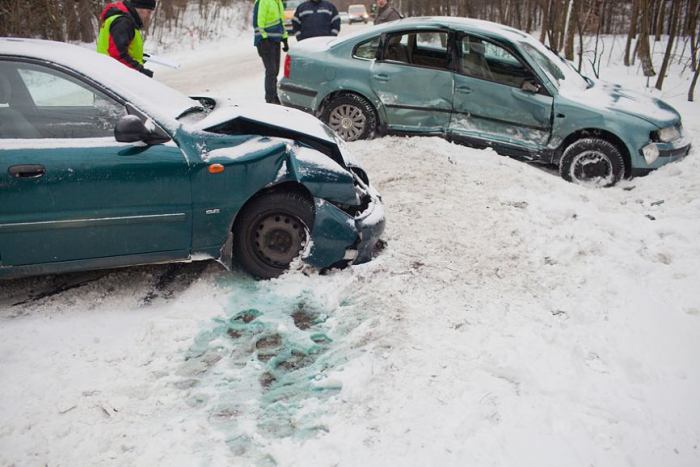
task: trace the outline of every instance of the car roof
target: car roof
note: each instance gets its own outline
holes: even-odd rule
[[[66,43],[36,39],[12,38],[0,38],[0,58],[28,58],[51,63],[68,68],[101,84],[156,119],[161,123],[172,122],[181,113],[197,103],[179,92],[120,63],[115,59],[86,48]]]
[[[524,32],[511,27],[500,24],[487,21],[468,18],[456,17],[432,16],[427,16],[423,17],[411,17],[385,23],[361,31],[355,34],[342,37],[337,40],[336,44],[340,44],[356,38],[368,38],[384,32],[390,32],[396,30],[401,30],[409,27],[426,27],[447,28],[480,34],[489,37],[496,38],[507,39],[513,42],[535,40],[532,36]]]

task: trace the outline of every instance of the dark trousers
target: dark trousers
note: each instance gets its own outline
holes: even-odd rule
[[[279,99],[277,93],[277,78],[280,69],[281,49],[281,44],[277,41],[268,39],[261,41],[257,48],[259,56],[261,57],[265,68],[265,99],[267,103],[272,103],[279,104]]]

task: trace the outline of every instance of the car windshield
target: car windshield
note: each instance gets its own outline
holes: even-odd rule
[[[537,41],[522,42],[520,44],[523,49],[540,67],[545,72],[552,83],[556,85],[559,90],[563,87],[573,90],[584,90],[588,88],[589,84],[575,69],[567,60],[559,56]]]
[[[348,8],[348,12],[351,14],[364,14],[366,13],[366,9],[365,7],[361,5],[353,6],[352,5]]]

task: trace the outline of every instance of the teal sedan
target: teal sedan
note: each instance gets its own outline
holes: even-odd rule
[[[316,114],[347,141],[373,137],[377,133],[437,135],[480,148],[491,147],[501,154],[556,166],[565,180],[600,186],[611,186],[623,178],[645,173],[687,155],[690,148],[677,111],[663,101],[580,75],[571,65],[526,33],[494,23],[460,18],[429,17],[406,19],[385,24],[342,38],[314,38],[303,41],[289,52],[279,86],[281,103]]]
[[[189,98],[118,63],[113,59],[79,47],[56,42],[0,38],[0,279],[23,276],[154,263],[216,259],[228,267],[233,259],[254,276],[268,278],[281,274],[296,257],[319,269],[369,261],[385,225],[382,202],[362,167],[352,159],[336,134],[312,115],[270,104],[248,109],[211,97]]]

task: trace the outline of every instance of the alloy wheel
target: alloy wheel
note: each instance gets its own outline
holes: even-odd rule
[[[332,109],[329,116],[329,126],[334,130],[346,141],[354,141],[360,138],[364,131],[367,122],[367,118],[361,109],[355,105],[343,104]]]

